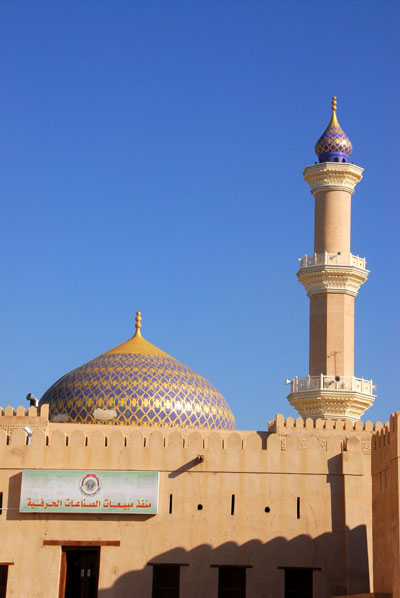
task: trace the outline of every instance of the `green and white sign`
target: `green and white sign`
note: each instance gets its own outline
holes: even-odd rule
[[[138,514],[158,514],[159,472],[133,471],[63,470],[23,470],[22,479],[20,505],[19,512],[30,513],[47,513]]]

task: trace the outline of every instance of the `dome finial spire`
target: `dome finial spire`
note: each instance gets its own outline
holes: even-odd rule
[[[135,321],[136,331],[134,336],[141,336],[141,334],[140,329],[142,325],[141,322],[142,320],[141,313],[139,310],[137,313],[136,311],[136,316]]]
[[[320,162],[348,162],[349,157],[352,152],[352,145],[349,139],[342,129],[337,119],[336,113],[337,107],[337,100],[336,96],[332,96],[332,114],[331,119],[326,129],[323,134],[317,142],[315,146],[315,150]]]

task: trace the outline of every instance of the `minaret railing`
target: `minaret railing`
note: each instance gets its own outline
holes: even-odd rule
[[[350,253],[329,253],[325,252],[323,253],[310,255],[306,255],[302,258],[297,259],[300,263],[300,268],[303,268],[317,266],[341,265],[359,268],[362,269],[366,269],[366,259]]]
[[[321,374],[317,376],[296,377],[291,381],[286,382],[291,385],[291,391],[292,393],[296,392],[322,390],[349,391],[372,395],[374,390],[376,390],[376,386],[373,385],[373,381],[361,378],[357,378],[353,376],[330,376]]]

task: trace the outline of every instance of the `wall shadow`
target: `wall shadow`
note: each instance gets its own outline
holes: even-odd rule
[[[343,563],[347,571],[347,594],[366,594],[370,592],[369,566],[368,551],[367,530],[365,525],[359,526],[353,529],[346,528],[345,497],[344,476],[336,474],[342,473],[342,454],[338,454],[328,460],[328,472],[327,481],[330,485],[331,493],[332,534],[335,534],[340,545],[344,562]]]
[[[201,464],[202,460],[198,458],[194,458],[192,459],[175,470],[170,472],[168,475],[169,478],[175,478],[184,473],[190,470],[196,466]],[[200,454],[202,449],[199,449],[199,456]]]
[[[151,598],[153,564],[174,564],[181,565],[181,579],[180,586],[182,598],[201,598],[217,595],[218,579],[218,566],[231,565],[247,567],[247,595],[251,598],[284,598],[284,568],[299,567],[313,568],[314,598],[326,598],[348,594],[348,582],[343,554],[338,550],[337,539],[334,533],[326,533],[313,538],[302,534],[290,540],[278,536],[265,544],[255,539],[238,546],[235,542],[227,542],[216,547],[204,543],[190,550],[179,547],[157,554],[143,569],[130,571],[116,578],[111,587],[99,589],[98,598]],[[353,539],[362,541],[359,549],[363,550],[365,546],[363,539],[367,531],[361,527],[351,532]],[[103,570],[103,574],[107,577],[109,572]],[[364,581],[369,587],[369,581],[367,577]]]

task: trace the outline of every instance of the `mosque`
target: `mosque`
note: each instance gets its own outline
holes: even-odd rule
[[[331,120],[315,147],[319,162],[305,168],[303,175],[315,200],[314,252],[301,259],[297,275],[310,300],[309,374],[290,380],[288,400],[300,414],[296,420],[277,414],[264,431],[238,431],[229,404],[211,383],[142,337],[142,316],[137,312],[135,336],[63,376],[46,391],[39,402],[30,394],[31,406],[0,409],[0,598],[308,598],[351,597],[400,598],[400,412],[393,414],[385,425],[360,420],[375,399],[373,381],[354,376],[354,311],[356,294],[368,275],[366,260],[350,252],[351,198],[364,170],[349,160],[353,145],[338,123],[334,97]]]

